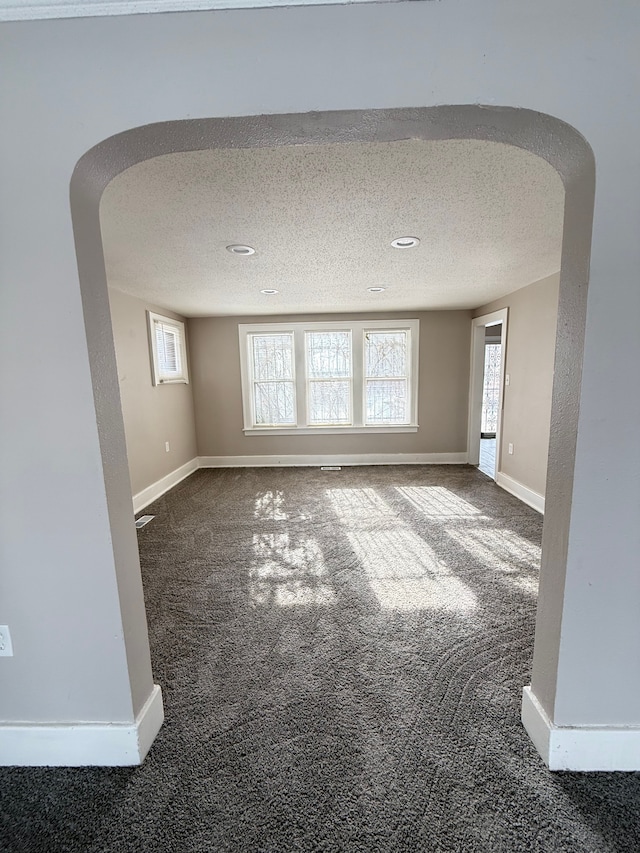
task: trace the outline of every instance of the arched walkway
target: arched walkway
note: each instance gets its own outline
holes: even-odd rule
[[[145,699],[135,674],[138,667],[144,668],[146,628],[142,614],[138,577],[132,581],[131,566],[137,563],[137,547],[131,521],[130,491],[99,220],[100,199],[105,188],[114,177],[135,164],[164,154],[220,147],[240,148],[351,142],[386,142],[408,138],[435,140],[471,138],[518,146],[548,161],[564,182],[566,200],[554,385],[540,592],[532,684],[532,692],[543,713],[553,720],[555,702],[567,548],[571,515],[574,465],[580,392],[594,189],[594,159],[588,144],[573,128],[555,118],[524,109],[471,106],[450,106],[415,109],[356,111],[174,121],[144,126],[111,137],[87,152],[78,163],[71,181],[71,204],[95,402],[130,677],[137,708]]]

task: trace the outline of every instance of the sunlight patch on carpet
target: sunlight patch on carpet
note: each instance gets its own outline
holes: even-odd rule
[[[352,549],[364,571],[369,585],[383,609],[448,611],[463,614],[473,611],[477,606],[476,596],[447,566],[427,543],[405,523],[373,488],[328,490],[327,494],[345,532]]]
[[[447,534],[476,560],[491,570],[497,572],[514,586],[533,596],[538,595],[538,570],[541,554],[541,547],[531,543],[512,531],[505,529],[471,527],[463,530],[448,529]]]
[[[428,486],[410,487],[398,486],[395,490],[411,503],[413,507],[429,518],[472,518],[482,515],[478,509],[446,488],[438,486]]]
[[[261,520],[280,521],[288,520],[288,515],[285,509],[285,502],[284,493],[280,490],[269,490],[255,497],[254,518]]]
[[[306,537],[294,538],[287,532],[253,534],[253,550],[255,561],[249,571],[249,596],[252,603],[259,605],[293,606],[298,605],[327,605],[335,601],[335,595],[326,578],[327,572],[321,548],[314,538]]]

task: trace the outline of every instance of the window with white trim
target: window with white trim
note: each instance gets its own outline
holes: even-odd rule
[[[153,384],[188,383],[188,376],[186,352],[185,326],[183,322],[148,311],[147,313],[149,328],[152,374]]]
[[[239,324],[244,421],[244,431],[249,434],[268,432],[287,434],[330,432],[408,432],[417,430],[417,397],[419,320],[397,321],[344,321],[332,323]]]

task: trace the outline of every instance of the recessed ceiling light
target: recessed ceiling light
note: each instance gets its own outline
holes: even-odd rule
[[[392,247],[400,249],[404,249],[413,248],[419,245],[420,239],[416,237],[405,236],[394,239],[391,243]]]
[[[255,254],[255,249],[251,246],[240,244],[232,244],[225,247],[231,253],[236,255],[247,256]]]
[[[381,286],[373,286],[375,287],[371,287],[367,288],[368,292],[373,293],[379,293],[383,292],[387,289],[386,288]]]
[[[265,295],[274,295],[279,293],[279,290],[266,288],[267,289],[263,289],[259,292]]]

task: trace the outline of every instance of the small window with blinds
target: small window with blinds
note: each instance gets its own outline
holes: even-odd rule
[[[149,329],[153,385],[177,383],[188,383],[188,378],[186,354],[185,326],[183,322],[147,311]]]

